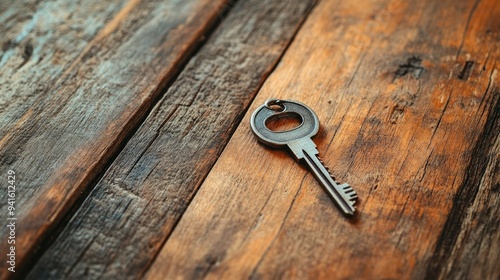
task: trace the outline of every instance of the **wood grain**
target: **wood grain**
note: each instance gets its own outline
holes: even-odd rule
[[[235,279],[249,278],[282,279],[356,279],[360,278],[399,279],[471,275],[498,276],[498,251],[493,251],[497,244],[494,224],[498,224],[498,197],[494,191],[497,178],[491,175],[497,161],[495,145],[485,145],[485,172],[479,172],[478,193],[472,197],[473,208],[460,206],[464,201],[457,198],[472,185],[466,179],[473,162],[482,159],[476,155],[478,143],[495,143],[499,133],[494,125],[498,119],[500,8],[498,1],[398,1],[394,0],[358,1],[324,0],[314,9],[277,68],[264,84],[243,120],[148,272],[148,279],[182,278]],[[345,219],[306,169],[298,164],[284,151],[268,149],[258,143],[250,131],[249,114],[269,97],[298,100],[314,108],[323,124],[316,140],[320,154],[340,181],[350,183],[359,194],[358,215],[352,220]],[[450,247],[456,252],[436,264],[431,263],[439,254],[441,237],[455,234],[446,225],[448,217],[461,208],[472,211],[457,221],[461,232]],[[462,272],[450,272],[447,267],[434,274],[432,266],[448,266],[460,268]],[[476,258],[463,257],[470,247]],[[469,239],[466,234],[471,231],[475,234]],[[479,244],[475,238],[486,238]],[[475,220],[478,214],[484,221]]]
[[[500,120],[500,93],[496,92],[492,104],[491,112],[481,136],[474,149],[473,156],[464,178],[464,182],[455,196],[453,206],[437,244],[436,249],[427,273],[427,278],[456,279],[500,279],[500,270],[497,266],[500,258],[500,236],[498,216],[500,212]]]
[[[141,276],[152,262],[194,195],[197,189],[217,159],[256,93],[279,59],[315,1],[271,1],[253,0],[239,2],[229,10],[228,15],[207,42],[191,60],[117,158],[69,223],[31,271],[28,279],[41,279],[80,278],[91,279],[106,278],[135,279]]]
[[[126,1],[111,1],[108,6],[99,5],[100,1],[87,1],[80,6],[69,4],[65,1],[48,1],[43,4],[35,1],[15,2],[2,2],[0,19],[3,23],[0,27],[0,31],[2,35],[2,52],[0,56],[0,83],[1,87],[0,110],[1,137],[0,144],[5,145],[10,138],[9,134],[28,120],[30,108],[49,96],[55,85],[60,84],[60,80],[67,78],[63,73],[71,72],[72,61],[79,61],[79,55],[88,51],[87,47],[96,43],[98,37],[102,37],[102,28],[114,18],[113,16],[126,6]],[[2,162],[8,164],[16,160],[16,152],[4,151],[1,155]],[[29,199],[26,197],[18,199]]]
[[[18,24],[2,26],[7,31],[1,61],[1,109],[0,171],[4,174],[11,168],[18,174],[17,190],[16,267],[19,271],[35,253],[37,246],[58,224],[79,196],[99,174],[158,98],[161,91],[217,19],[226,1],[144,1],[132,0],[128,2],[90,2],[80,5],[63,1],[55,1],[32,5],[33,12],[26,14],[27,20],[19,20]],[[1,14],[5,18],[21,16],[15,5]],[[6,254],[2,254],[0,278],[6,278]],[[2,203],[0,207],[1,218],[5,221],[7,204]],[[8,244],[1,242],[1,251],[6,253]],[[7,201],[7,192],[1,192],[0,200]],[[0,236],[7,236],[6,227],[1,227]]]

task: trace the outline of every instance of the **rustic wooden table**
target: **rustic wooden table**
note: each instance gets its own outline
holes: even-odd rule
[[[500,1],[306,0],[173,0],[43,1],[0,1],[0,169],[3,187],[0,196],[0,218],[1,278],[56,279],[246,279],[500,279],[500,239]],[[305,166],[297,164],[286,151],[267,148],[257,142],[249,127],[250,113],[270,97],[301,101],[316,110],[322,125],[315,141],[322,156],[340,182],[349,182],[359,194],[356,217],[345,219]]]

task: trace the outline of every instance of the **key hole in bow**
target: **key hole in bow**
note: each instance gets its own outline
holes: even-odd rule
[[[301,115],[293,112],[285,112],[287,113],[276,114],[269,117],[265,122],[265,126],[270,130],[276,132],[283,132],[290,131],[297,128],[301,126],[303,122],[303,119]]]

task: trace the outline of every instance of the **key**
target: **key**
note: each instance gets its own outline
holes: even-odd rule
[[[305,105],[299,102],[274,99],[268,100],[253,113],[251,119],[251,128],[255,136],[264,144],[271,147],[278,148],[288,147],[291,151],[297,161],[304,161],[327,193],[346,216],[353,216],[355,212],[354,205],[357,199],[357,194],[348,183],[338,184],[327,168],[318,156],[319,153],[314,142],[311,138],[316,135],[319,129],[319,120],[314,111]],[[294,117],[301,120],[301,124],[295,128],[285,131],[272,131],[265,125],[270,121],[274,119],[285,118],[292,118]]]

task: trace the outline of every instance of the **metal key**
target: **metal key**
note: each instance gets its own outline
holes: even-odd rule
[[[256,109],[251,118],[251,127],[253,132],[259,140],[261,142],[269,146],[279,148],[288,147],[293,153],[297,161],[304,160],[330,197],[333,199],[345,215],[350,216],[354,215],[355,209],[354,205],[357,199],[357,194],[348,183],[338,184],[318,156],[319,152],[311,138],[316,135],[319,129],[319,121],[317,116],[310,108],[300,102],[272,99],[265,101],[265,104]],[[270,120],[294,117],[301,119],[301,124],[295,128],[285,131],[272,131],[266,125]]]

